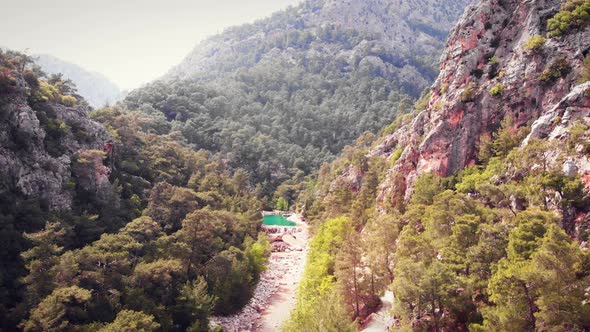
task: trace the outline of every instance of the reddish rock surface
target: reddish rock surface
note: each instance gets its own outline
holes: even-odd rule
[[[535,52],[527,50],[524,46],[530,37],[536,35],[545,35],[546,20],[557,12],[562,1],[484,0],[476,6],[468,8],[458,24],[451,33],[441,60],[441,73],[432,88],[432,95],[427,108],[399,129],[385,138],[369,155],[390,158],[393,151],[403,148],[402,156],[389,171],[386,180],[382,183],[379,198],[380,206],[385,207],[398,204],[400,196],[409,198],[414,181],[421,174],[433,172],[444,177],[475,163],[480,137],[485,136],[489,137],[500,125],[501,120],[509,115],[514,118],[516,126],[533,125],[533,136],[552,138],[552,131],[566,132],[572,121],[563,124],[561,129],[552,122],[558,117],[562,117],[569,111],[576,119],[584,118],[588,113],[589,98],[584,93],[587,87],[577,85],[579,70],[584,58],[590,50],[590,29],[575,32],[561,38],[548,39],[542,50]],[[553,82],[543,82],[539,78],[542,72],[559,59],[564,59],[571,68],[569,72]],[[581,156],[575,163],[579,172],[583,175],[590,171],[590,163]],[[490,89],[499,84],[504,88],[504,93],[494,96],[489,93]]]

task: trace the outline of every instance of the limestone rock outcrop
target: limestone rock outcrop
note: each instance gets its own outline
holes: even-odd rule
[[[573,118],[585,118],[590,104],[587,85],[578,86],[579,70],[590,50],[590,28],[579,30],[557,38],[550,38],[540,47],[534,50],[526,46],[531,37],[546,34],[547,19],[559,11],[562,1],[554,0],[531,1],[527,0],[484,0],[475,6],[469,7],[451,33],[441,59],[441,70],[438,78],[432,87],[428,107],[400,128],[383,139],[381,144],[368,154],[390,158],[396,149],[403,148],[402,156],[389,171],[387,178],[382,184],[378,200],[383,205],[393,204],[392,197],[403,195],[407,199],[411,194],[412,184],[420,174],[433,172],[441,176],[447,176],[476,162],[480,139],[491,135],[500,125],[501,120],[508,116],[513,118],[516,126],[532,125],[532,136],[555,139],[567,134],[567,126],[573,123]],[[583,157],[574,162],[582,175],[588,174]],[[555,121],[560,116],[562,121]]]
[[[31,87],[20,71],[3,68],[3,75],[16,83],[14,89],[0,92],[0,189],[28,199],[32,198],[44,200],[50,209],[55,210],[69,209],[72,205],[73,193],[71,188],[72,174],[72,163],[75,155],[81,151],[92,149],[101,150],[110,137],[105,128],[91,119],[85,107],[69,107],[59,103],[49,101],[33,105],[31,101]]]

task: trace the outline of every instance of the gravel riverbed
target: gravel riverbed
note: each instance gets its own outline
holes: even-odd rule
[[[265,332],[278,331],[283,323],[289,318],[289,314],[295,304],[296,289],[304,270],[307,252],[308,234],[305,226],[300,233],[295,234],[295,238],[285,235],[285,242],[290,249],[282,252],[273,252],[270,256],[267,269],[262,275],[251,300],[241,311],[234,315],[225,317],[211,317],[211,326],[221,326],[225,332],[241,332],[258,331]]]

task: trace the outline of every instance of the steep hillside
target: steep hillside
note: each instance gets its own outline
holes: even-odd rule
[[[78,100],[73,95],[75,88],[62,81],[37,81],[34,70],[23,73],[16,72],[16,67],[24,65],[25,57],[13,59],[7,55],[3,60],[2,120],[0,124],[1,133],[0,140],[0,167],[3,181],[3,188],[9,188],[26,197],[38,197],[47,200],[50,207],[56,209],[63,209],[71,207],[72,197],[64,188],[71,179],[70,172],[71,157],[79,151],[86,149],[101,149],[110,136],[102,126],[88,118],[88,109],[78,104],[84,100]]]
[[[590,322],[589,292],[590,278],[590,188],[588,139],[590,135],[590,2],[586,0],[557,1],[485,0],[467,10],[452,32],[441,60],[441,73],[429,92],[415,104],[415,112],[399,117],[376,138],[364,134],[333,163],[324,165],[299,199],[316,231],[298,298],[297,308],[286,330],[316,330],[324,327],[351,332],[371,319],[371,313],[378,309],[383,291],[392,290],[394,296],[391,329],[426,331],[496,331],[589,330]]]
[[[164,331],[206,330],[209,316],[234,313],[247,303],[261,274],[269,252],[266,236],[258,237],[261,204],[249,182],[248,174],[242,171],[229,171],[223,162],[212,158],[206,151],[196,151],[185,144],[179,135],[163,135],[169,128],[169,123],[138,113],[123,113],[118,110],[107,109],[91,112],[84,100],[75,94],[71,82],[42,73],[30,57],[18,53],[0,51],[0,243],[0,331],[102,331],[121,330]]]
[[[422,90],[431,84],[437,73],[435,66],[451,23],[461,14],[468,1],[336,1],[317,1],[311,0],[253,24],[232,28],[203,42],[162,80],[130,93],[123,103],[128,109],[141,109],[145,112],[164,117],[173,123],[173,129],[181,131],[190,143],[213,152],[220,152],[232,168],[243,168],[252,174],[254,182],[263,184],[263,195],[271,195],[279,184],[301,171],[307,174],[340,152],[344,146],[366,131],[376,132],[400,113],[407,111],[412,99],[417,98]]]
[[[7,318],[9,309],[13,309],[21,294],[22,286],[18,279],[24,276],[25,270],[19,255],[29,245],[23,233],[36,231],[43,227],[48,211],[70,210],[74,205],[74,173],[72,165],[77,153],[84,150],[101,150],[110,137],[105,128],[89,118],[85,101],[76,99],[73,87],[61,80],[49,80],[32,65],[32,59],[24,55],[0,50],[0,219],[0,237],[4,245],[1,253],[0,284],[0,306],[2,314],[3,328],[10,330],[11,319]],[[107,169],[97,164],[95,182],[108,183]]]
[[[547,19],[559,9],[562,1],[525,2],[519,1],[487,1],[467,12],[449,38],[448,46],[442,56],[441,73],[433,87],[427,109],[416,116],[414,120],[390,135],[370,154],[389,157],[398,148],[404,148],[400,159],[390,171],[381,198],[385,203],[397,193],[405,193],[418,175],[433,172],[441,176],[447,176],[466,167],[477,163],[479,146],[498,129],[502,120],[508,116],[513,118],[515,127],[530,126],[534,121],[542,117],[546,123],[533,125],[533,135],[539,138],[547,137],[546,130],[553,126],[546,122],[549,114],[562,117],[568,108],[576,113],[563,119],[565,127],[573,125],[578,118],[583,119],[589,103],[583,86],[574,89],[580,77],[584,60],[590,51],[590,34],[587,29],[567,31],[565,35],[544,41],[541,36],[547,35]],[[395,181],[398,174],[404,175],[405,181]],[[584,167],[580,172],[584,174],[589,170]],[[567,139],[567,129],[561,139]],[[407,191],[406,200],[412,191]]]
[[[112,82],[102,74],[94,72],[90,72],[79,66],[59,59],[53,56],[44,54],[34,56],[36,63],[41,67],[43,71],[49,74],[62,74],[64,79],[69,79],[74,83],[80,95],[84,97],[92,107],[97,108],[107,105],[111,105],[118,101],[121,95],[120,89]]]

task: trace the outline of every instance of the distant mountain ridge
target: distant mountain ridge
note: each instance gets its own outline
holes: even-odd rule
[[[119,100],[121,96],[121,91],[118,86],[101,73],[89,71],[80,66],[60,59],[51,55],[43,54],[32,56],[36,59],[36,63],[48,74],[63,74],[64,78],[72,80],[75,84],[79,94],[85,98],[92,107],[97,108],[102,107],[108,104],[113,104]]]
[[[352,70],[360,65],[377,67],[384,77],[400,81],[411,87],[414,94],[419,94],[436,76],[438,59],[449,31],[471,0],[454,0],[441,2],[429,0],[394,1],[380,0],[355,1],[350,0],[309,0],[297,6],[276,13],[270,17],[253,23],[231,28],[198,44],[181,63],[174,67],[164,76],[164,80],[183,79],[206,79],[213,78],[264,62],[267,57],[277,58],[282,57],[297,61],[293,56],[293,49],[304,53],[306,57],[326,55],[337,58],[344,70]],[[328,26],[338,31],[360,33],[360,42],[353,45],[327,45],[321,35]]]

